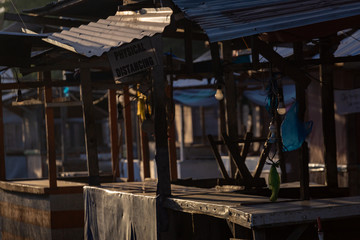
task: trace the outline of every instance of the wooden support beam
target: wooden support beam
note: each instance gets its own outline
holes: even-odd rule
[[[170,175],[171,181],[175,181],[178,179],[177,168],[177,158],[176,149],[175,118],[175,106],[173,98],[173,77],[171,73],[170,75],[170,79],[171,83],[166,87],[166,94],[169,99],[168,106],[167,105],[168,117],[168,144],[169,148],[170,170]],[[169,61],[170,65],[170,69],[172,69],[172,58],[170,57]]]
[[[232,70],[224,72],[225,92],[226,119],[227,133],[230,139],[233,143],[238,137],[238,128],[237,101],[236,82],[235,84],[233,71]],[[232,46],[231,41],[224,41],[223,44],[223,54],[224,62],[232,62]],[[233,178],[235,175],[233,167],[231,170]],[[231,154],[228,155],[231,156]]]
[[[168,138],[169,149],[170,167],[170,173],[171,181],[175,181],[178,179],[177,170],[177,163],[176,144],[176,143],[175,124],[175,123],[176,122],[172,121],[169,126],[168,133],[169,137]]]
[[[41,110],[38,110],[37,115],[37,121],[39,124],[38,132],[40,139],[40,143],[41,167],[41,175],[43,178],[47,178],[48,176],[47,161],[47,152],[46,147],[47,149],[46,132],[46,128],[44,118],[45,107]],[[38,100],[44,102],[45,93],[44,92],[44,88],[37,88]],[[44,79],[43,72],[38,72],[37,74],[37,78],[39,82],[43,82],[44,84]]]
[[[328,187],[333,188],[338,187],[338,183],[337,162],[336,156],[337,152],[336,143],[335,116],[334,107],[333,66],[330,62],[332,61],[335,49],[330,37],[328,38],[320,38],[320,58],[323,62],[320,66],[321,97],[322,101],[322,121],[323,129],[324,151],[325,170],[326,176],[326,182]]]
[[[212,64],[214,73],[217,83],[218,87],[223,87],[224,83],[223,78],[223,70],[221,67],[221,61],[219,51],[219,46],[217,42],[213,43],[210,43],[210,47],[212,59]],[[224,99],[223,99],[219,101],[219,105],[218,134],[218,140],[221,140],[221,137],[222,133],[226,132],[226,128],[225,107],[225,103]],[[233,175],[236,173],[232,171],[236,168],[232,161],[230,161],[232,174]],[[220,153],[223,150],[221,146],[220,147]],[[231,159],[231,155],[229,154],[229,155]]]
[[[154,67],[152,71],[153,83],[154,108],[155,120],[155,144],[156,152],[155,158],[157,167],[158,177],[157,193],[160,195],[160,198],[164,198],[170,196],[171,192],[170,176],[169,157],[168,145],[167,126],[165,104],[166,100],[165,89],[165,84],[163,60],[162,54],[163,50],[162,40],[159,34],[159,37],[152,37],[152,43],[156,50],[157,55],[158,59],[158,65]]]
[[[23,21],[27,23],[50,25],[68,27],[76,27],[89,22],[87,21],[82,21],[70,19],[65,19],[50,17],[33,16],[24,14],[18,14],[5,12],[4,15],[4,20],[15,21],[21,22]]]
[[[252,61],[252,65],[255,71],[256,70],[260,68],[259,52],[259,48],[256,44],[257,42],[255,38],[257,38],[257,36],[252,36],[251,39],[251,51]]]
[[[5,137],[4,133],[4,129],[3,110],[3,105],[2,96],[2,92],[0,89],[0,179],[1,181],[5,181],[6,179],[6,174],[5,155],[5,146],[4,137]],[[1,84],[1,76],[0,78],[0,86]]]
[[[129,88],[125,85],[123,89],[124,103],[124,112],[125,132],[126,149],[127,157],[127,167],[128,179],[127,179],[129,182],[134,181],[134,175],[133,154],[133,136],[132,131],[131,110],[131,105],[129,93]]]
[[[87,161],[88,170],[89,178],[89,185],[92,186],[96,185],[100,185],[98,158],[96,132],[94,111],[92,89],[92,85],[91,80],[90,69],[86,68],[80,68],[81,75],[80,73],[81,82],[80,91],[82,101],[83,111],[83,115],[85,135],[85,141]]]
[[[54,117],[54,109],[50,107],[48,107],[46,103],[51,102],[52,100],[52,88],[47,86],[48,87],[45,87],[44,95],[45,103],[45,117],[46,131],[47,151],[48,169],[49,187],[52,188],[56,188],[57,186],[57,178],[56,159],[55,140]],[[51,72],[44,72],[43,74],[43,78],[45,82],[50,82],[51,80]]]
[[[119,146],[118,127],[118,123],[116,99],[116,90],[108,90],[108,99],[109,119],[109,123],[111,150],[111,155],[112,169],[113,177],[120,177],[119,170]]]
[[[270,151],[273,143],[271,143],[267,141],[268,142],[265,142],[262,152],[261,152],[259,160],[254,172],[253,177],[254,175],[254,179],[259,179],[261,175],[263,168],[265,164]],[[270,138],[271,134],[269,131],[268,138]]]
[[[0,90],[22,89],[26,89],[41,88],[46,86],[49,87],[61,87],[80,86],[80,82],[72,82],[61,80],[57,80],[59,81],[52,81],[47,83],[42,81],[37,81],[14,83],[4,83],[0,85]],[[92,85],[95,89],[102,90],[106,90],[110,89],[117,90],[122,90],[125,84],[117,83],[112,82],[114,81],[100,81],[102,82],[98,82],[92,83]]]
[[[244,180],[245,186],[250,186],[252,183],[253,178],[245,163],[241,157],[239,147],[236,141],[232,141],[232,139],[228,136],[225,134],[222,135],[223,139],[232,157],[232,158],[237,170],[241,173],[242,179]]]
[[[263,56],[283,73],[291,78],[300,85],[305,88],[310,84],[311,80],[305,73],[305,72],[295,66],[281,56],[276,52],[275,52],[271,46],[266,43],[255,37],[254,39],[253,37],[254,42],[258,48],[260,54]]]
[[[208,135],[208,139],[210,143],[213,153],[217,162],[218,166],[223,178],[227,180],[231,179],[230,178],[223,163],[222,159],[217,147],[217,143],[214,139],[212,135]]]
[[[309,151],[308,146],[306,142],[304,142],[299,150],[299,154],[298,156],[300,164],[299,163],[300,169],[299,167],[300,175],[299,173],[300,179],[300,199],[305,200],[310,200],[309,172]],[[306,103],[306,92],[304,87],[296,81],[296,100],[298,103],[298,119],[303,122],[305,121]],[[295,42],[293,46],[294,50],[295,61],[298,67],[302,66],[303,62],[303,42]]]
[[[40,81],[24,82],[14,83],[2,83],[0,86],[0,90],[22,89],[28,89],[45,87],[57,87],[74,86],[78,86],[81,84],[78,82],[69,82],[61,80],[62,81],[52,81],[48,82]]]
[[[142,157],[143,167],[143,176],[145,180],[145,178],[149,178],[151,177],[150,172],[150,161],[149,144],[148,137],[147,133],[140,129],[141,148]]]
[[[192,41],[192,33],[191,22],[187,20],[186,19],[184,37],[185,53],[185,57],[186,69],[188,73],[192,73],[193,71],[193,55],[192,50],[193,52]]]

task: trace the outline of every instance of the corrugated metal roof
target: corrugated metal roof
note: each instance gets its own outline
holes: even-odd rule
[[[199,24],[207,34],[211,42],[227,40],[266,32],[270,32],[309,25],[322,22],[360,15],[360,1],[356,0],[258,0],[172,0],[185,14],[185,16]]]
[[[349,36],[345,39],[342,40],[339,45],[337,50],[335,51],[334,56],[336,57],[351,56],[355,56],[360,54],[360,30]]]
[[[101,56],[104,52],[108,52],[111,48],[118,47],[124,44],[132,42],[135,39],[141,39],[147,36],[149,37],[162,32],[166,26],[170,24],[170,22],[172,11],[170,8],[163,8],[155,9],[147,8],[136,12],[130,11],[117,12],[115,16],[111,16],[106,19],[101,19],[96,22],[90,22],[89,24],[63,31],[59,33],[53,33],[46,39],[44,41],[89,57],[96,56]]]

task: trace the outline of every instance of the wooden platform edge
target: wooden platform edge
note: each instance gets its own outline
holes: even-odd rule
[[[49,187],[37,186],[33,184],[29,184],[19,183],[8,181],[0,181],[0,189],[7,191],[32,194],[40,195],[53,194],[66,194],[83,193],[83,187],[85,186],[60,186],[54,189],[50,189]]]

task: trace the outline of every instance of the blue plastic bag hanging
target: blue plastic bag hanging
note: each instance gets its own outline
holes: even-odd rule
[[[298,119],[298,103],[294,102],[290,109],[286,114],[285,118],[281,126],[281,133],[283,145],[283,151],[292,151],[297,149],[301,147],[306,138],[312,130],[313,122],[309,121],[304,123]]]

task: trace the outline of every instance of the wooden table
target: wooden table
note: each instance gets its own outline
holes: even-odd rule
[[[236,224],[251,231],[254,239],[259,240],[266,239],[265,230],[273,227],[286,226],[301,226],[305,224],[315,224],[318,217],[325,221],[332,220],[356,217],[360,217],[360,197],[351,197],[303,201],[288,199],[279,199],[274,203],[269,201],[268,197],[241,194],[234,192],[220,192],[215,189],[205,189],[172,185],[172,196],[162,203],[165,208],[184,213],[210,216],[219,219],[223,219],[230,223]],[[115,183],[103,184],[101,189],[114,192],[130,194],[134,198],[156,198],[156,182],[135,182],[133,183]]]

